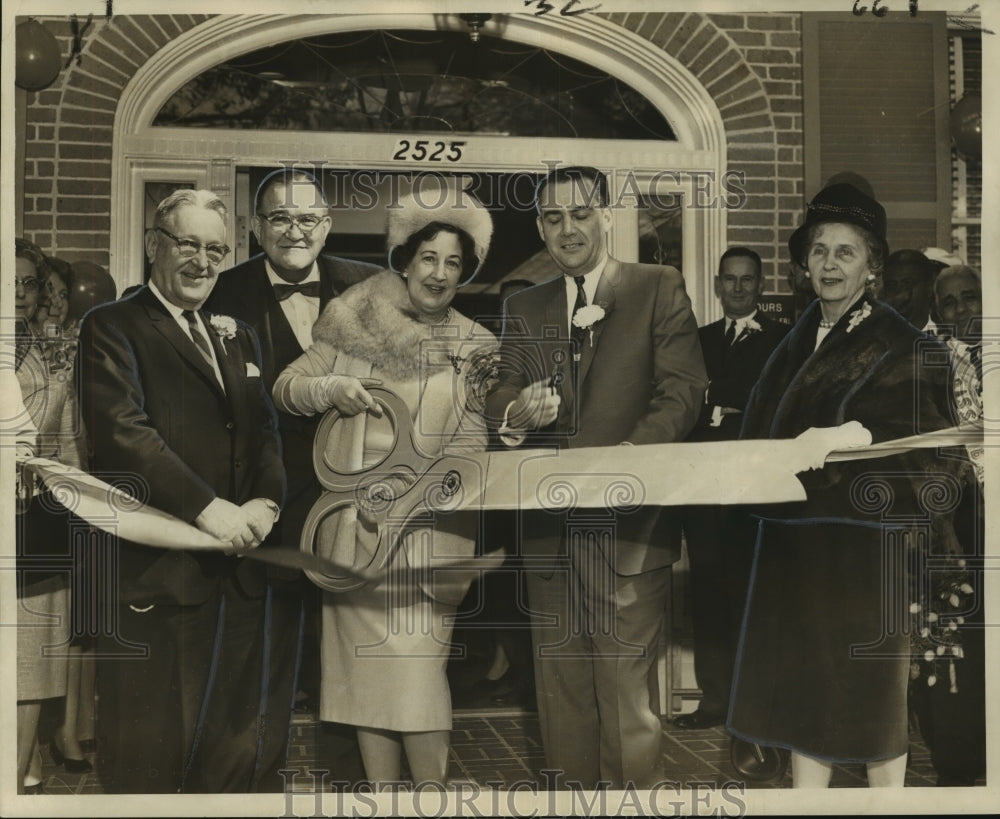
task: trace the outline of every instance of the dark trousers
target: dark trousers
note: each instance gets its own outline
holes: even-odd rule
[[[305,611],[303,595],[311,585],[303,578],[295,582],[269,582],[265,624],[266,642],[263,660],[267,670],[261,701],[259,749],[251,790],[259,792],[284,792],[286,779],[279,773],[287,761],[291,718],[294,710],[302,654]]]
[[[145,610],[123,604],[118,611],[118,633],[125,642],[147,646],[145,657],[122,657],[116,635],[101,635],[97,647],[97,771],[106,793],[243,792],[251,788],[259,750],[263,671],[265,598],[247,598],[226,580],[221,591],[202,604],[190,606],[155,605]]]
[[[690,568],[689,585],[691,595],[695,674],[702,696],[699,709],[709,713],[725,715],[728,708],[742,600],[734,599],[735,568],[727,564],[736,558],[729,551],[734,551],[727,521],[727,511],[723,506],[687,506],[682,513],[683,526]]]

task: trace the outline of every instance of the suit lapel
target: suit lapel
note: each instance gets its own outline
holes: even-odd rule
[[[542,321],[542,336],[549,344],[557,338],[565,343],[563,362],[543,361],[543,367],[549,368],[546,374],[558,380],[558,390],[562,399],[560,410],[560,426],[567,410],[572,407],[576,387],[572,382],[572,352],[568,334],[568,318],[564,275],[560,274],[558,278],[551,280],[544,302],[544,311]],[[555,328],[557,332],[554,339],[546,333],[546,328]]]
[[[243,363],[240,357],[231,355],[236,345],[235,339],[229,340],[224,339],[214,332],[210,332],[210,342],[213,348],[222,378],[225,393],[231,405],[235,407],[243,403],[238,398],[238,393],[242,386],[245,376],[245,372],[239,372],[239,368]],[[205,324],[210,327],[207,314],[200,313]]]
[[[331,300],[341,294],[337,288],[333,272],[322,254],[316,259],[320,278],[320,314]]]
[[[602,335],[608,319],[615,306],[616,290],[620,282],[621,272],[621,264],[610,256],[598,282],[593,303],[602,307],[605,312],[605,317],[591,328],[590,332],[583,342],[579,371],[579,385],[584,383],[594,358],[601,335]]]
[[[196,346],[153,293],[147,289],[144,293],[144,305],[153,327],[161,334],[189,365],[199,372],[212,387],[222,395],[222,389],[213,370]],[[215,334],[209,332],[210,338]]]
[[[278,376],[285,362],[293,360],[302,354],[303,350],[280,303],[275,297],[273,287],[268,277],[265,265],[262,258],[258,294],[260,309],[253,314],[262,316],[259,337],[266,383],[271,384]]]

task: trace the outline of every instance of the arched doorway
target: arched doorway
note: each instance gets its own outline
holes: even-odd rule
[[[709,94],[682,65],[647,41],[599,17],[552,20],[526,15],[499,15],[484,26],[482,35],[521,46],[542,48],[610,75],[640,94],[669,125],[673,139],[620,139],[505,135],[424,130],[411,134],[337,131],[295,130],[210,128],[154,124],[165,103],[185,84],[227,61],[276,44],[328,34],[385,30],[385,14],[221,17],[211,19],[177,38],[151,58],[124,89],[116,118],[113,145],[111,250],[115,269],[132,271],[133,280],[119,282],[120,288],[137,282],[141,271],[143,229],[155,186],[190,185],[210,187],[232,204],[232,234],[237,237],[237,253],[250,253],[245,220],[253,180],[262,170],[290,162],[355,177],[363,171],[388,177],[434,172],[475,176],[483,181],[508,180],[520,174],[538,175],[554,162],[594,165],[608,171],[616,203],[611,250],[624,260],[638,259],[651,214],[668,215],[679,240],[676,258],[662,259],[682,267],[697,314],[704,320],[710,308],[712,272],[725,241],[726,209],[719,203],[725,171],[725,136],[721,117]],[[467,25],[458,15],[393,15],[392,30],[468,33]]]

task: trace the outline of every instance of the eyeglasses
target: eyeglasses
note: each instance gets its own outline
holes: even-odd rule
[[[154,228],[168,237],[175,243],[178,253],[183,257],[193,257],[204,248],[207,260],[213,264],[219,264],[230,251],[230,246],[223,244],[213,244],[205,245],[191,239],[180,238],[161,227]]]
[[[30,278],[20,279],[15,279],[15,289],[19,286],[23,288],[27,292],[37,292],[40,287],[39,279],[31,277]]]
[[[313,214],[293,215],[282,212],[276,212],[267,215],[259,214],[260,218],[267,222],[271,227],[280,232],[288,232],[294,223],[303,233],[310,233],[323,221],[329,217],[325,216],[317,216]]]

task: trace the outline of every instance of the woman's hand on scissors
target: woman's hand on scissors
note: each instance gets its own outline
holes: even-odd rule
[[[367,391],[366,387],[381,385],[381,380],[374,378],[359,378],[352,376],[331,375],[323,379],[324,402],[327,406],[335,408],[344,416],[353,416],[363,412],[368,412],[377,417],[381,417],[382,411],[376,399]]]

